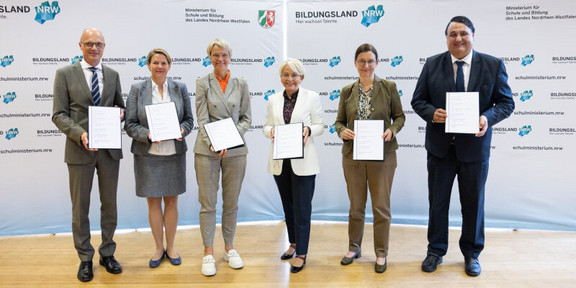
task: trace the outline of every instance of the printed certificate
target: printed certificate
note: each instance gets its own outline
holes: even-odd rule
[[[152,142],[182,138],[181,130],[176,111],[175,102],[165,102],[167,103],[154,104],[145,106],[146,115],[148,120],[148,124]]]
[[[448,92],[446,96],[446,107],[447,117],[445,127],[445,133],[453,133],[476,134],[479,132],[479,92]]]
[[[89,106],[88,115],[89,122],[88,137],[89,142],[88,147],[91,149],[121,149],[121,121],[120,117],[121,111],[119,107]]]
[[[384,140],[382,136],[385,130],[384,124],[384,120],[354,120],[354,129],[355,135],[353,147],[353,160],[384,160]]]
[[[303,130],[304,126],[302,122],[297,123],[293,123],[284,125],[278,125],[274,126],[274,141],[273,158],[274,160],[287,159],[292,159],[303,158],[304,156]]]
[[[217,152],[226,149],[230,149],[243,146],[245,144],[235,124],[231,118],[228,118],[217,121],[204,124],[204,127],[213,148]]]

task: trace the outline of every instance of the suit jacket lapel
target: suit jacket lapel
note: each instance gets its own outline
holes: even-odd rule
[[[152,95],[152,81],[149,77],[145,82],[140,92],[140,93],[139,97],[143,97],[143,104],[146,105],[151,105],[153,96]]]
[[[180,115],[179,111],[183,111],[182,108],[182,100],[180,97],[179,91],[179,87],[177,87],[176,83],[169,79],[167,79],[168,83],[169,94],[172,102],[174,102],[176,109],[178,115],[181,116]]]
[[[231,118],[232,114],[229,108],[227,103],[226,98],[214,73],[210,73],[210,79],[209,84],[211,92],[212,97],[213,96],[214,100],[218,99],[223,105]],[[232,78],[230,78],[226,90],[229,96],[232,89],[232,87],[228,87],[233,83],[231,82],[234,82]]]
[[[454,74],[454,70],[453,66],[450,52],[446,52],[444,55],[443,64],[444,75],[446,76],[445,83],[449,83],[449,91],[456,91],[456,88]]]
[[[76,83],[80,83],[81,87],[84,92],[90,100],[92,104],[94,104],[92,96],[91,91],[86,80],[84,72],[81,67],[80,62],[77,62],[74,67],[74,74],[77,79]]]
[[[469,82],[467,87],[467,91],[479,91],[477,88],[478,79],[480,76],[480,72],[482,69],[482,64],[476,52],[474,50],[473,53],[471,63],[472,63],[470,72],[469,77]]]

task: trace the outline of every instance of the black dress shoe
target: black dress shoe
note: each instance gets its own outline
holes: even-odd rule
[[[348,265],[353,263],[354,259],[357,259],[361,257],[361,251],[358,251],[353,257],[349,258],[344,256],[345,257],[342,257],[340,264],[343,265]]]
[[[428,272],[434,272],[437,268],[438,265],[442,263],[442,258],[443,257],[432,254],[428,254],[422,263],[421,268],[423,271]]]
[[[295,266],[291,266],[291,272],[293,273],[297,273],[301,271],[304,267],[306,263],[306,255],[298,255],[294,257],[303,260],[303,262],[302,266],[298,267]]]
[[[87,282],[92,280],[93,278],[93,262],[91,261],[82,261],[79,267],[79,269],[77,275],[78,280],[82,282]]]
[[[286,260],[291,259],[295,254],[295,250],[294,252],[290,254],[284,253],[282,254],[280,258],[282,259],[280,260]]]
[[[106,267],[106,271],[112,274],[118,274],[122,272],[122,268],[120,264],[114,257],[115,256],[104,256],[106,257],[101,257],[99,262],[101,266],[102,266]]]
[[[294,249],[294,250],[291,254],[285,253],[282,254],[280,258],[282,259],[280,260],[286,260],[290,259],[294,256],[296,251],[295,250],[296,245],[294,244],[290,244],[289,250],[290,249]]]
[[[481,267],[477,258],[467,258],[465,261],[465,271],[468,276],[475,277],[480,275],[481,273]]]

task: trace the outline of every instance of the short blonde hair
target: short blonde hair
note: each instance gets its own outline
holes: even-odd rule
[[[227,51],[230,57],[232,56],[232,50],[226,40],[220,38],[216,38],[209,43],[206,50],[209,57],[211,56],[211,53],[215,45],[218,46]]]
[[[169,54],[166,50],[159,48],[155,48],[150,51],[147,56],[147,64],[150,64],[151,62],[152,57],[157,54],[159,54],[165,56],[169,65],[171,65],[172,60]]]
[[[300,60],[292,58],[288,58],[282,62],[279,68],[279,71],[281,78],[283,69],[287,66],[292,70],[296,72],[300,75],[302,80],[303,80],[305,75],[305,71],[304,66]]]

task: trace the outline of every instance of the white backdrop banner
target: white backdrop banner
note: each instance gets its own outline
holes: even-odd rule
[[[213,71],[205,47],[214,38],[226,38],[233,50],[230,68],[232,73],[248,80],[252,102],[253,126],[245,135],[249,151],[247,172],[240,198],[239,221],[283,220],[280,198],[271,175],[266,173],[268,141],[262,134],[268,96],[283,89],[279,79],[278,67],[285,55],[302,60],[308,72],[301,86],[321,93],[326,131],[317,141],[321,167],[313,203],[313,220],[347,220],[348,200],[341,165],[341,142],[333,128],[341,88],[356,80],[357,73],[353,64],[354,52],[361,43],[372,43],[379,51],[377,75],[397,83],[407,118],[405,127],[399,134],[398,166],[392,193],[392,223],[427,224],[427,193],[426,152],[423,147],[425,123],[411,110],[410,102],[415,85],[426,58],[446,50],[444,30],[451,16],[467,15],[476,25],[475,50],[504,59],[517,106],[514,115],[494,127],[492,154],[486,196],[487,226],[494,227],[576,230],[576,178],[571,175],[576,167],[576,58],[572,31],[576,29],[576,2],[569,0],[531,1],[529,5],[522,1],[443,1],[421,0],[399,1],[246,1],[242,0],[198,1],[134,1],[61,1],[7,0],[0,4],[0,115],[0,235],[57,233],[70,231],[71,213],[67,169],[63,159],[65,137],[51,122],[54,73],[57,69],[80,60],[82,56],[78,43],[83,28],[96,27],[103,32],[107,43],[102,62],[119,71],[125,98],[132,84],[143,80],[150,75],[144,57],[152,48],[165,48],[174,60],[168,77],[187,84],[193,104],[195,100],[195,79]],[[135,196],[131,139],[124,133],[119,188],[119,229],[148,227],[146,200]],[[180,197],[180,225],[198,225],[197,189],[191,148],[197,135],[195,131],[188,136],[187,192]],[[92,198],[92,229],[99,230],[99,200],[95,181]],[[460,224],[458,194],[453,192],[451,216],[453,226]],[[371,219],[370,204],[366,216]]]

